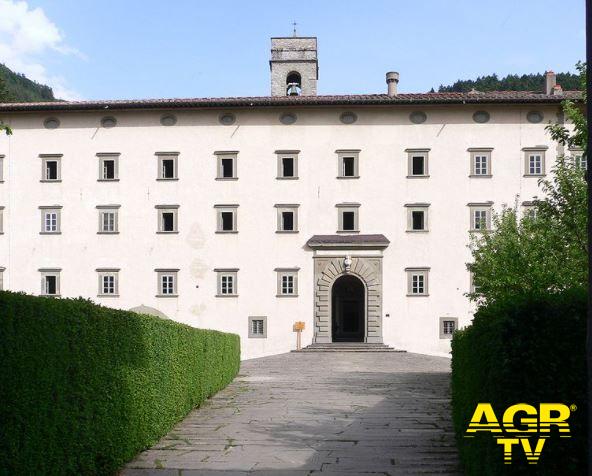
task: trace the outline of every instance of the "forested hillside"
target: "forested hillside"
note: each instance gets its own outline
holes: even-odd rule
[[[536,74],[508,75],[500,79],[496,74],[478,77],[476,80],[458,80],[453,84],[448,86],[440,85],[438,92],[468,92],[473,89],[484,92],[493,91],[543,91],[545,82],[544,74],[538,73]],[[580,82],[579,75],[570,73],[557,73],[557,83],[565,90],[576,90],[580,89]]]
[[[12,71],[4,65],[0,63],[0,102],[26,102],[49,101],[55,100],[52,89],[48,86],[38,83],[27,78],[22,74],[16,73]]]

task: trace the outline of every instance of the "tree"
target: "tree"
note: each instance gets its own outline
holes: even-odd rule
[[[481,304],[487,304],[508,296],[559,291],[573,287],[586,286],[588,279],[587,204],[587,186],[586,175],[582,168],[582,162],[568,156],[561,156],[552,169],[551,179],[538,180],[545,197],[534,202],[533,213],[520,218],[516,207],[505,209],[493,217],[493,230],[480,234],[473,233],[469,239],[473,262],[467,266],[473,274],[473,282],[479,293],[468,293],[469,298]],[[570,125],[554,124],[547,127],[552,138],[564,146],[579,148],[586,157],[587,122],[580,104],[565,100],[563,110]],[[585,66],[579,62],[577,66],[585,86]]]
[[[6,87],[4,79],[0,75],[0,102],[7,102],[10,98],[8,91]],[[8,135],[12,135],[12,129],[7,125],[0,121],[0,133],[4,132]]]

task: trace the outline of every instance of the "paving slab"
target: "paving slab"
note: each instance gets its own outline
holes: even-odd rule
[[[317,474],[404,475],[425,474],[460,475],[450,413],[450,359],[407,353],[292,353],[244,361],[238,377],[225,389],[193,411],[156,445],[142,452],[122,470],[121,476],[224,476],[247,475],[312,476]]]

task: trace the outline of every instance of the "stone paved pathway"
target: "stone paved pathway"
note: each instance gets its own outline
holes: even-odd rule
[[[242,362],[240,374],[231,385],[193,412],[154,447],[141,453],[121,472],[125,476],[223,476],[252,474],[259,475],[302,476],[323,473],[351,475],[356,474],[404,475],[423,474],[459,474],[450,414],[449,394],[450,360],[408,353],[291,353]]]

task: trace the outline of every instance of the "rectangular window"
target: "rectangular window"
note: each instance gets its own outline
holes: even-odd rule
[[[0,183],[4,182],[4,155],[1,155],[0,153]]]
[[[491,203],[486,203],[478,204],[469,204],[471,214],[470,221],[470,231],[483,231],[491,229]]]
[[[4,232],[4,206],[0,206],[0,234],[3,234]]]
[[[213,270],[217,273],[218,286],[217,293],[217,297],[233,297],[237,296],[237,277],[238,269],[217,269]]]
[[[338,232],[359,232],[359,220],[358,211],[361,204],[349,203],[337,204],[338,212]]]
[[[214,207],[217,213],[217,233],[237,233],[237,211],[238,205],[234,204],[232,205],[215,205]]]
[[[338,150],[336,151],[338,158],[338,178],[359,178],[359,156],[360,150]]]
[[[97,154],[99,159],[99,181],[117,181],[119,177],[118,178],[119,166],[119,153],[101,153]]]
[[[237,180],[237,156],[238,152],[233,151],[231,152],[215,152],[217,159],[218,163],[217,168],[217,180]]]
[[[440,317],[440,339],[451,339],[454,333],[458,328],[458,318],[454,317]]]
[[[60,293],[60,269],[40,269],[41,277],[41,295],[50,296],[58,296]]]
[[[42,177],[41,181],[61,181],[61,155],[41,155],[42,163]]]
[[[475,280],[474,273],[470,272],[470,292],[475,294],[479,294],[480,293],[480,289],[478,285],[475,284]]]
[[[98,233],[108,234],[111,233],[118,233],[118,213],[119,205],[98,205],[97,208],[99,212],[99,226]]]
[[[296,233],[298,230],[298,204],[276,204],[275,206],[277,210],[277,233]]]
[[[298,293],[298,274],[299,268],[276,268],[275,270],[277,273],[277,297],[297,297]]]
[[[248,335],[249,338],[266,338],[267,331],[266,322],[266,316],[249,316],[248,321],[249,326]]]
[[[156,153],[158,160],[158,171],[157,180],[178,180],[177,171],[178,153],[166,152],[159,152]]]
[[[428,169],[428,159],[429,149],[406,149],[408,156],[408,178],[416,178],[427,177],[429,176]]]
[[[545,175],[545,152],[546,148],[536,149],[538,148],[524,148],[525,154],[525,176],[540,176]]]
[[[576,167],[581,169],[583,170],[587,170],[587,158],[583,151],[580,149],[574,148],[570,148],[571,155],[574,161]],[[0,164],[1,162],[1,157],[0,159]],[[1,180],[1,175],[0,178]]]
[[[277,179],[298,179],[298,155],[300,151],[296,150],[277,150],[276,152],[278,161],[277,164],[278,169],[277,174]]]
[[[109,296],[114,297],[119,295],[118,284],[118,275],[119,269],[97,269],[99,279],[99,283],[98,296]]]
[[[156,207],[158,214],[158,233],[178,233],[178,205],[157,205]]]
[[[41,211],[41,234],[59,234],[61,231],[61,207],[40,207]]]
[[[158,292],[157,297],[177,297],[177,279],[178,269],[156,269],[157,277],[158,288]]]
[[[491,177],[491,151],[494,150],[490,148],[484,149],[480,149],[473,148],[469,149],[471,160],[471,168],[470,175],[474,177]]]
[[[428,278],[429,268],[406,268],[407,276],[407,282],[408,286],[407,295],[410,296],[428,296]]]
[[[418,231],[428,231],[428,210],[429,204],[425,203],[414,203],[412,204],[406,204],[405,206],[407,210],[407,231],[411,232]]]
[[[5,269],[4,267],[0,267],[0,291],[5,290],[4,283],[4,273]]]

